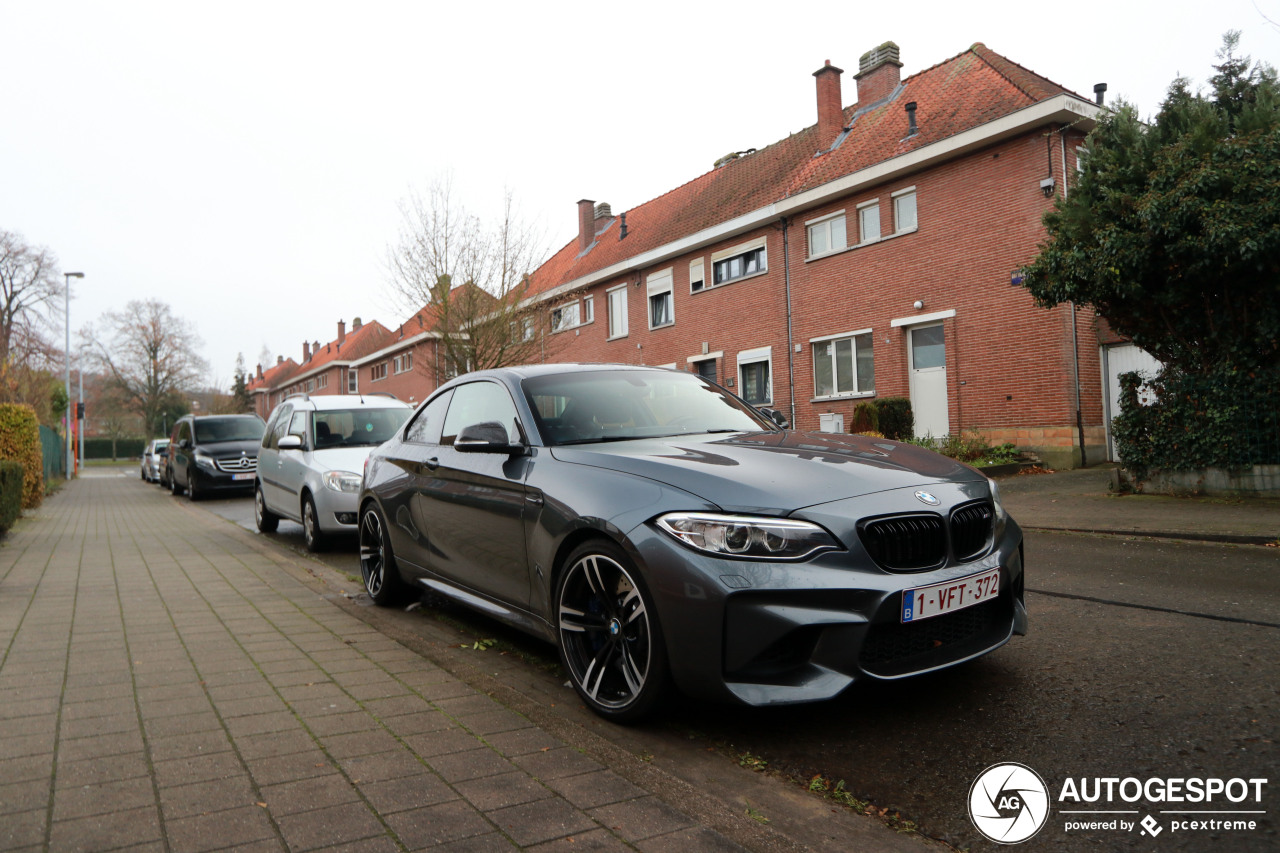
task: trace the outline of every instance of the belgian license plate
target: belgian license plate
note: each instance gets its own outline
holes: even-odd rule
[[[1000,572],[998,568],[980,574],[919,588],[903,591],[901,621],[905,623],[923,620],[979,604],[998,595]]]
[[[232,479],[235,481],[239,481],[252,480],[256,476],[252,473],[239,473],[233,475]]]

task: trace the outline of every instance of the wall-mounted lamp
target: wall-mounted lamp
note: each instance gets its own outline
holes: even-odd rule
[[[1051,177],[1040,181],[1040,188],[1045,198],[1050,198],[1053,196],[1056,184],[1055,179]]]
[[[916,300],[913,304],[914,310],[921,310],[924,306],[924,302],[920,300]]]

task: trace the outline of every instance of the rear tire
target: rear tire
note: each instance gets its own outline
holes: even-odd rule
[[[556,584],[556,631],[561,660],[578,695],[593,712],[616,723],[637,722],[654,711],[667,690],[669,678],[665,644],[655,608],[637,568],[618,545],[608,540],[592,540],[581,545],[570,554]]]
[[[265,533],[274,533],[278,528],[280,518],[267,508],[261,485],[255,487],[254,501],[255,521],[258,531]]]
[[[184,493],[184,489],[176,483],[176,477],[172,474],[168,477],[171,494],[178,497]]]
[[[375,504],[370,503],[361,513],[359,521],[359,561],[362,579],[367,593],[374,603],[380,606],[393,606],[408,597],[409,588],[402,578],[397,567],[384,518]]]

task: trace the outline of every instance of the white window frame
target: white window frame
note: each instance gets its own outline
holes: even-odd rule
[[[594,322],[594,295],[586,295],[582,301],[582,305],[580,325],[586,325]]]
[[[579,328],[594,321],[594,306],[593,297],[589,295],[580,300],[576,299],[562,304],[552,309],[551,314],[551,332],[556,333]],[[567,312],[572,315],[572,322],[568,322],[564,319]],[[560,318],[558,323],[556,318]]]
[[[740,351],[737,355],[738,395],[746,401],[745,386],[742,372],[744,367],[761,363],[766,363],[766,380],[768,392],[767,397],[764,401],[751,403],[758,406],[772,406],[774,389],[772,370],[772,346],[766,346],[749,350]]]
[[[874,355],[874,338],[873,329],[867,328],[859,330],[811,338],[809,341],[812,360],[814,396],[814,400],[862,398],[875,396],[875,389],[862,390],[858,388],[857,361],[857,336],[869,335],[872,342],[872,351]],[[834,347],[830,357],[832,361],[832,376],[833,386],[832,393],[826,394],[821,393],[818,384],[818,359],[814,351],[815,345],[826,343],[834,344],[845,339],[850,339],[852,360],[851,369],[855,390],[851,392],[840,392],[835,390],[836,378],[838,374],[836,368]],[[873,354],[872,371],[872,381],[874,385],[874,356]]]
[[[394,357],[392,361],[392,372],[397,375],[412,369],[412,352],[406,352]]]
[[[703,290],[727,285],[768,273],[768,261],[767,238],[761,237],[715,253],[711,254],[711,280]],[[734,277],[717,282],[716,277],[717,265],[757,251],[761,252],[761,261],[758,269],[750,272],[744,272]]]
[[[857,245],[866,245],[879,241],[882,235],[879,211],[879,198],[860,203],[856,207],[858,218],[858,235],[859,241]],[[875,235],[868,240],[867,236],[868,229],[866,219],[867,213],[873,208],[875,212]]]
[[[903,234],[918,231],[918,198],[915,185],[893,192],[891,196],[893,207],[895,234]],[[901,205],[908,197],[911,201],[913,224],[908,227],[902,227]]]
[[[809,258],[823,257],[843,251],[848,248],[846,210],[843,209],[834,213],[805,222]],[[827,248],[821,252],[814,251],[815,240],[814,235],[816,231],[826,231]],[[832,226],[836,222],[840,222],[840,241],[838,247],[834,239],[834,230]]]
[[[628,306],[628,283],[606,290],[606,303],[608,307],[608,339],[612,340],[627,337],[629,333]]]
[[[359,393],[358,368],[352,368],[348,369],[347,394],[355,394]]]
[[[675,325],[674,306],[673,277],[673,268],[669,268],[649,275],[646,280],[646,288],[647,296],[645,305],[647,322],[650,330],[665,328]],[[667,322],[656,325],[653,322],[652,298],[665,294],[668,302],[670,318]]]
[[[328,377],[327,372],[326,374],[322,374],[317,377],[317,387],[321,389],[327,388],[328,382]]]
[[[706,289],[705,268],[704,261],[701,257],[690,262],[689,267],[689,273],[690,289],[691,293],[701,292]]]
[[[385,360],[371,366],[371,382],[375,382],[385,380],[388,374],[388,364]]]

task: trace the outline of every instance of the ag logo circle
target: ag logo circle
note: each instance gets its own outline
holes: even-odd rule
[[[1016,844],[1030,839],[1042,828],[1048,817],[1050,800],[1046,784],[1034,770],[1020,763],[999,763],[987,768],[974,780],[969,793],[968,806],[970,818],[983,837],[1000,844]]]

